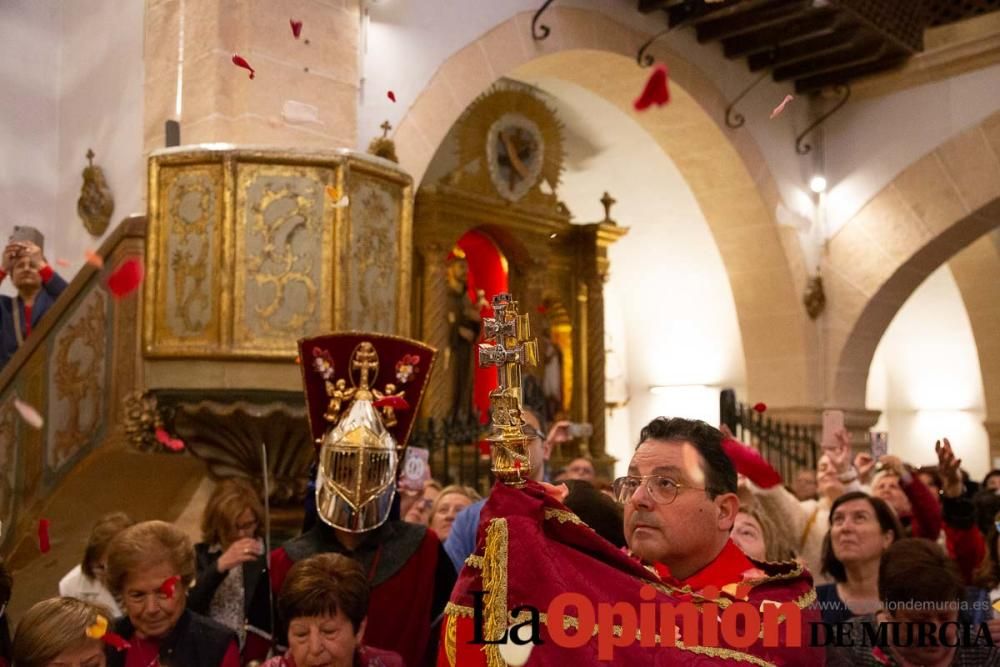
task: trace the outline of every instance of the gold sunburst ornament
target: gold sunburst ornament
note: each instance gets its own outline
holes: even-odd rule
[[[544,181],[553,193],[558,187],[563,162],[562,127],[552,109],[540,98],[511,81],[496,85],[473,102],[459,121],[458,149],[460,164],[463,168],[476,161],[488,175],[493,187],[502,198],[515,203],[539,188]]]

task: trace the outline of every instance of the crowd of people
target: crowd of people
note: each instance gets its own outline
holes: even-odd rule
[[[201,541],[194,545],[180,529],[161,521],[136,522],[120,511],[98,518],[78,564],[59,581],[58,596],[38,602],[19,620],[11,643],[5,614],[0,614],[0,664],[29,667],[121,665],[269,666],[433,664],[437,652],[436,623],[464,561],[475,551],[480,512],[485,502],[472,488],[428,481],[422,494],[399,494],[398,519],[347,546],[340,543],[323,521],[275,552],[269,577],[263,537],[264,507],[252,483],[232,478],[218,483],[204,511]],[[645,428],[626,476],[614,481],[611,498],[595,484],[593,462],[582,458],[566,468],[564,504],[608,541],[655,568],[664,580],[690,586],[727,585],[734,572],[791,562],[800,565],[783,583],[798,579],[816,592],[815,610],[826,624],[844,624],[859,638],[866,623],[896,621],[985,624],[993,641],[1000,642],[1000,620],[993,620],[992,605],[1000,596],[1000,472],[992,470],[980,486],[967,480],[947,440],[936,444],[937,466],[915,468],[890,455],[873,462],[867,454],[852,458],[845,432],[821,456],[815,472],[797,475],[793,488],[787,488],[773,468],[751,447],[702,422],[660,418]],[[902,643],[884,650],[858,645],[828,649],[829,664],[964,665],[1000,664],[1000,653],[986,645],[912,647]],[[407,628],[401,617],[414,617],[420,596],[407,592],[408,605],[398,605],[398,564],[389,577],[377,576],[383,561],[415,561],[413,577],[403,577],[403,584],[426,588],[421,621]],[[539,415],[529,407],[523,413],[537,461],[546,461],[554,443],[565,441],[564,423],[546,430]],[[10,573],[0,567],[0,611],[9,601],[13,584]],[[409,542],[408,553],[394,554],[384,548],[395,539]],[[547,481],[545,464],[532,468],[535,481]],[[392,636],[402,636],[417,649],[406,651]]]
[[[252,480],[220,480],[203,510],[200,541],[195,544],[180,528],[159,520],[137,522],[121,511],[97,519],[78,564],[58,582],[58,595],[38,602],[12,624],[5,612],[17,579],[0,563],[0,667],[240,667],[306,667],[486,664],[481,648],[454,640],[469,631],[470,614],[451,626],[443,619],[468,597],[477,581],[468,568],[483,568],[485,531],[498,506],[470,487],[431,480],[397,489],[398,451],[405,446],[409,419],[374,389],[390,380],[412,379],[410,365],[375,364],[377,349],[360,334],[336,334],[300,342],[303,358],[314,358],[315,385],[305,384],[313,432],[320,446],[302,534],[267,552],[265,505]],[[794,604],[802,610],[803,627],[785,624],[780,645],[748,648],[761,664],[962,665],[1000,665],[1000,619],[994,620],[993,604],[1000,601],[1000,470],[991,471],[979,485],[968,479],[947,438],[927,449],[934,466],[915,467],[892,455],[855,454],[846,430],[822,445],[815,468],[786,481],[752,444],[742,443],[726,428],[682,418],[656,418],[643,428],[623,477],[601,480],[593,460],[579,456],[558,470],[550,470],[551,454],[571,441],[568,421],[549,424],[527,391],[520,413],[527,452],[523,494],[545,497],[556,516],[590,528],[576,546],[633,576],[654,577],[662,592],[728,603],[741,599],[762,610],[769,604]],[[943,628],[930,643],[895,634],[875,647],[861,640],[878,624]],[[358,369],[361,378],[347,406],[331,380],[333,367]],[[377,353],[413,360],[426,352],[399,338]],[[819,625],[853,641],[817,646],[812,628]],[[982,642],[951,641],[969,631]],[[418,402],[422,387],[411,384],[406,390]],[[516,533],[507,546],[518,549]]]

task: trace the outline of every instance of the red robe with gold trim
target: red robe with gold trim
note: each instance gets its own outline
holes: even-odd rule
[[[605,624],[612,630],[601,635],[599,623],[584,645],[572,649],[557,645],[548,626],[558,620],[546,615],[539,626],[542,643],[533,647],[528,666],[599,665],[706,665],[711,664],[807,667],[826,664],[823,648],[809,648],[810,622],[819,622],[819,612],[810,607],[815,598],[811,576],[795,563],[758,563],[750,560],[730,542],[710,565],[683,582],[672,578],[665,566],[647,568],[598,536],[537,483],[531,482],[521,491],[497,484],[481,515],[476,554],[467,560],[448,604],[438,666],[505,665],[497,647],[471,643],[477,623],[482,620],[482,639],[498,639],[509,626],[527,621],[530,613],[522,608],[514,619],[512,610],[525,604],[546,613],[555,597],[566,592],[580,593],[596,610],[599,603],[625,603],[635,610],[652,609],[661,604],[691,603],[702,612],[692,629],[683,618],[676,618],[677,632],[673,643],[659,636],[659,614],[638,614],[635,627],[619,614]],[[778,619],[775,645],[766,647],[760,636],[747,648],[733,647],[719,631],[718,613],[737,603],[758,612],[773,603],[793,603],[798,611],[799,625]],[[580,626],[580,610],[570,607],[563,612],[563,627]],[[607,652],[613,636],[626,645],[614,647],[611,656],[599,654],[602,642]],[[654,634],[660,645],[644,646]],[[695,632],[695,641],[686,641],[685,631]],[[736,621],[737,632],[745,628],[742,618]],[[519,633],[526,638],[527,626]]]

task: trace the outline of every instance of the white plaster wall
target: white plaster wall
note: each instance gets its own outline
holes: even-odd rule
[[[5,90],[5,103],[0,110],[0,130],[3,152],[0,162],[0,192],[6,208],[0,228],[0,237],[5,241],[11,226],[24,223],[39,227],[46,236],[46,255],[52,264],[59,257],[71,262],[70,268],[55,267],[68,280],[83,266],[83,251],[101,243],[87,233],[75,210],[88,148],[93,149],[115,198],[115,209],[109,230],[128,214],[144,212],[145,161],[142,151],[144,1],[140,0],[94,0],[66,2],[55,0],[6,0],[0,4],[0,89]]]
[[[733,297],[723,262],[707,224],[694,197],[675,165],[636,122],[606,101],[577,85],[556,79],[542,78],[529,81],[553,97],[549,101],[566,127],[566,169],[558,192],[579,224],[603,220],[604,210],[599,200],[606,189],[619,202],[612,208],[612,217],[630,232],[610,248],[610,279],[605,285],[605,321],[624,364],[630,404],[611,413],[607,436],[607,452],[618,459],[616,474],[624,474],[642,426],[659,415],[695,417],[718,423],[718,387],[726,386],[745,387],[744,355]],[[671,386],[666,395],[652,395],[650,386]]]
[[[764,80],[737,106],[747,119],[746,127],[734,132],[749,132],[754,137],[776,182],[785,206],[811,219],[816,215],[806,184],[815,171],[826,172],[830,188],[823,230],[816,230],[819,237],[832,235],[905,167],[959,131],[977,123],[1000,106],[1000,65],[874,99],[850,102],[826,124],[822,151],[817,136],[810,137],[817,150],[806,156],[796,155],[794,137],[809,123],[807,98],[797,98],[775,121],[768,120],[769,112],[792,88]],[[365,4],[369,9],[366,45],[362,47],[363,80],[359,119],[359,148],[380,132],[378,125],[386,118],[396,126],[433,75],[448,57],[518,12],[534,12],[541,4],[535,0],[371,0]],[[727,99],[733,99],[754,79],[743,61],[732,62],[724,59],[718,45],[699,45],[691,29],[682,29],[663,38],[662,43],[679,52],[711,79]],[[666,23],[663,17],[638,13],[636,3],[619,0],[564,0],[557,5],[599,11],[622,24],[647,33]],[[802,234],[807,259],[812,263],[818,251],[810,231]],[[395,91],[398,102],[394,104],[385,97],[387,89]],[[520,37],[530,44],[530,34]]]
[[[897,92],[886,96],[850,103],[830,119],[825,145],[829,192],[827,199],[827,229],[831,237],[868,201],[910,164],[962,131],[977,124],[1000,107],[1000,64],[937,82]]]
[[[889,431],[889,451],[916,465],[935,464],[934,442],[947,436],[967,471],[975,478],[980,478],[990,469],[988,437],[982,423],[985,417],[985,401],[980,368],[971,326],[956,283],[949,269],[945,265],[929,276],[903,305],[881,339],[870,366],[867,389],[867,408],[883,411],[875,430]]]

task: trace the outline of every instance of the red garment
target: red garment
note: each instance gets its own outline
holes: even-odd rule
[[[969,528],[955,528],[945,522],[944,529],[946,536],[946,543],[949,555],[956,563],[966,585],[972,585],[975,571],[982,561],[986,554],[985,542],[981,533],[976,525]]]
[[[942,509],[939,501],[920,479],[917,475],[912,475],[908,484],[900,480],[900,485],[911,504],[911,536],[937,541],[942,528]]]
[[[729,542],[714,562],[682,583],[661,580],[659,576],[602,539],[533,481],[520,490],[496,484],[482,512],[474,560],[462,569],[447,611],[438,658],[438,667],[484,666],[493,647],[473,643],[477,607],[482,616],[484,640],[496,640],[500,637],[485,635],[490,620],[504,619],[502,628],[510,625],[508,617],[517,608],[531,607],[544,614],[561,613],[551,602],[563,593],[580,594],[595,611],[602,604],[623,604],[641,611],[641,604],[689,602],[699,607],[714,602],[681,590],[674,584],[713,585],[744,582],[748,587],[746,603],[758,610],[765,602],[794,603],[801,609],[801,624],[796,647],[789,647],[788,623],[779,624],[776,646],[765,647],[759,638],[748,648],[739,649],[728,645],[723,637],[711,638],[711,628],[719,624],[702,617],[700,637],[708,639],[703,646],[660,645],[643,647],[639,641],[640,627],[628,645],[616,646],[610,658],[599,656],[600,645],[611,633],[584,634],[583,646],[572,648],[558,645],[549,631],[553,615],[538,625],[541,643],[534,646],[528,663],[534,667],[579,667],[612,664],[644,666],[730,664],[768,664],[803,667],[826,664],[823,648],[809,648],[810,622],[819,622],[819,611],[809,606],[814,597],[811,576],[795,563],[758,563],[749,560]],[[501,584],[506,592],[506,600],[488,599],[482,594]],[[652,601],[639,596],[646,583],[658,584]],[[575,604],[561,611],[579,622],[582,615]],[[744,571],[758,568],[753,581],[744,581]],[[735,600],[726,591],[716,600]],[[625,625],[621,616],[614,616],[611,623]]]
[[[418,548],[401,569],[388,579],[373,587],[371,591],[364,641],[367,645],[397,653],[402,657],[406,665],[415,667],[424,663],[424,658],[431,636],[431,613],[440,543],[435,534],[428,530]],[[294,562],[283,547],[272,552],[271,565],[272,590],[279,591]]]
[[[681,580],[677,580],[673,578],[667,566],[661,563],[655,563],[654,566],[661,579],[679,587],[689,586],[692,591],[701,591],[709,585],[721,590],[723,586],[743,581],[744,573],[755,568],[754,564],[732,540],[727,540],[725,546],[716,558],[706,566],[688,578]]]
[[[137,640],[134,636],[130,641],[131,647],[126,651],[125,667],[158,667],[160,664],[158,659],[160,647],[160,641],[152,639]],[[236,642],[231,642],[219,667],[241,667],[239,649]]]

